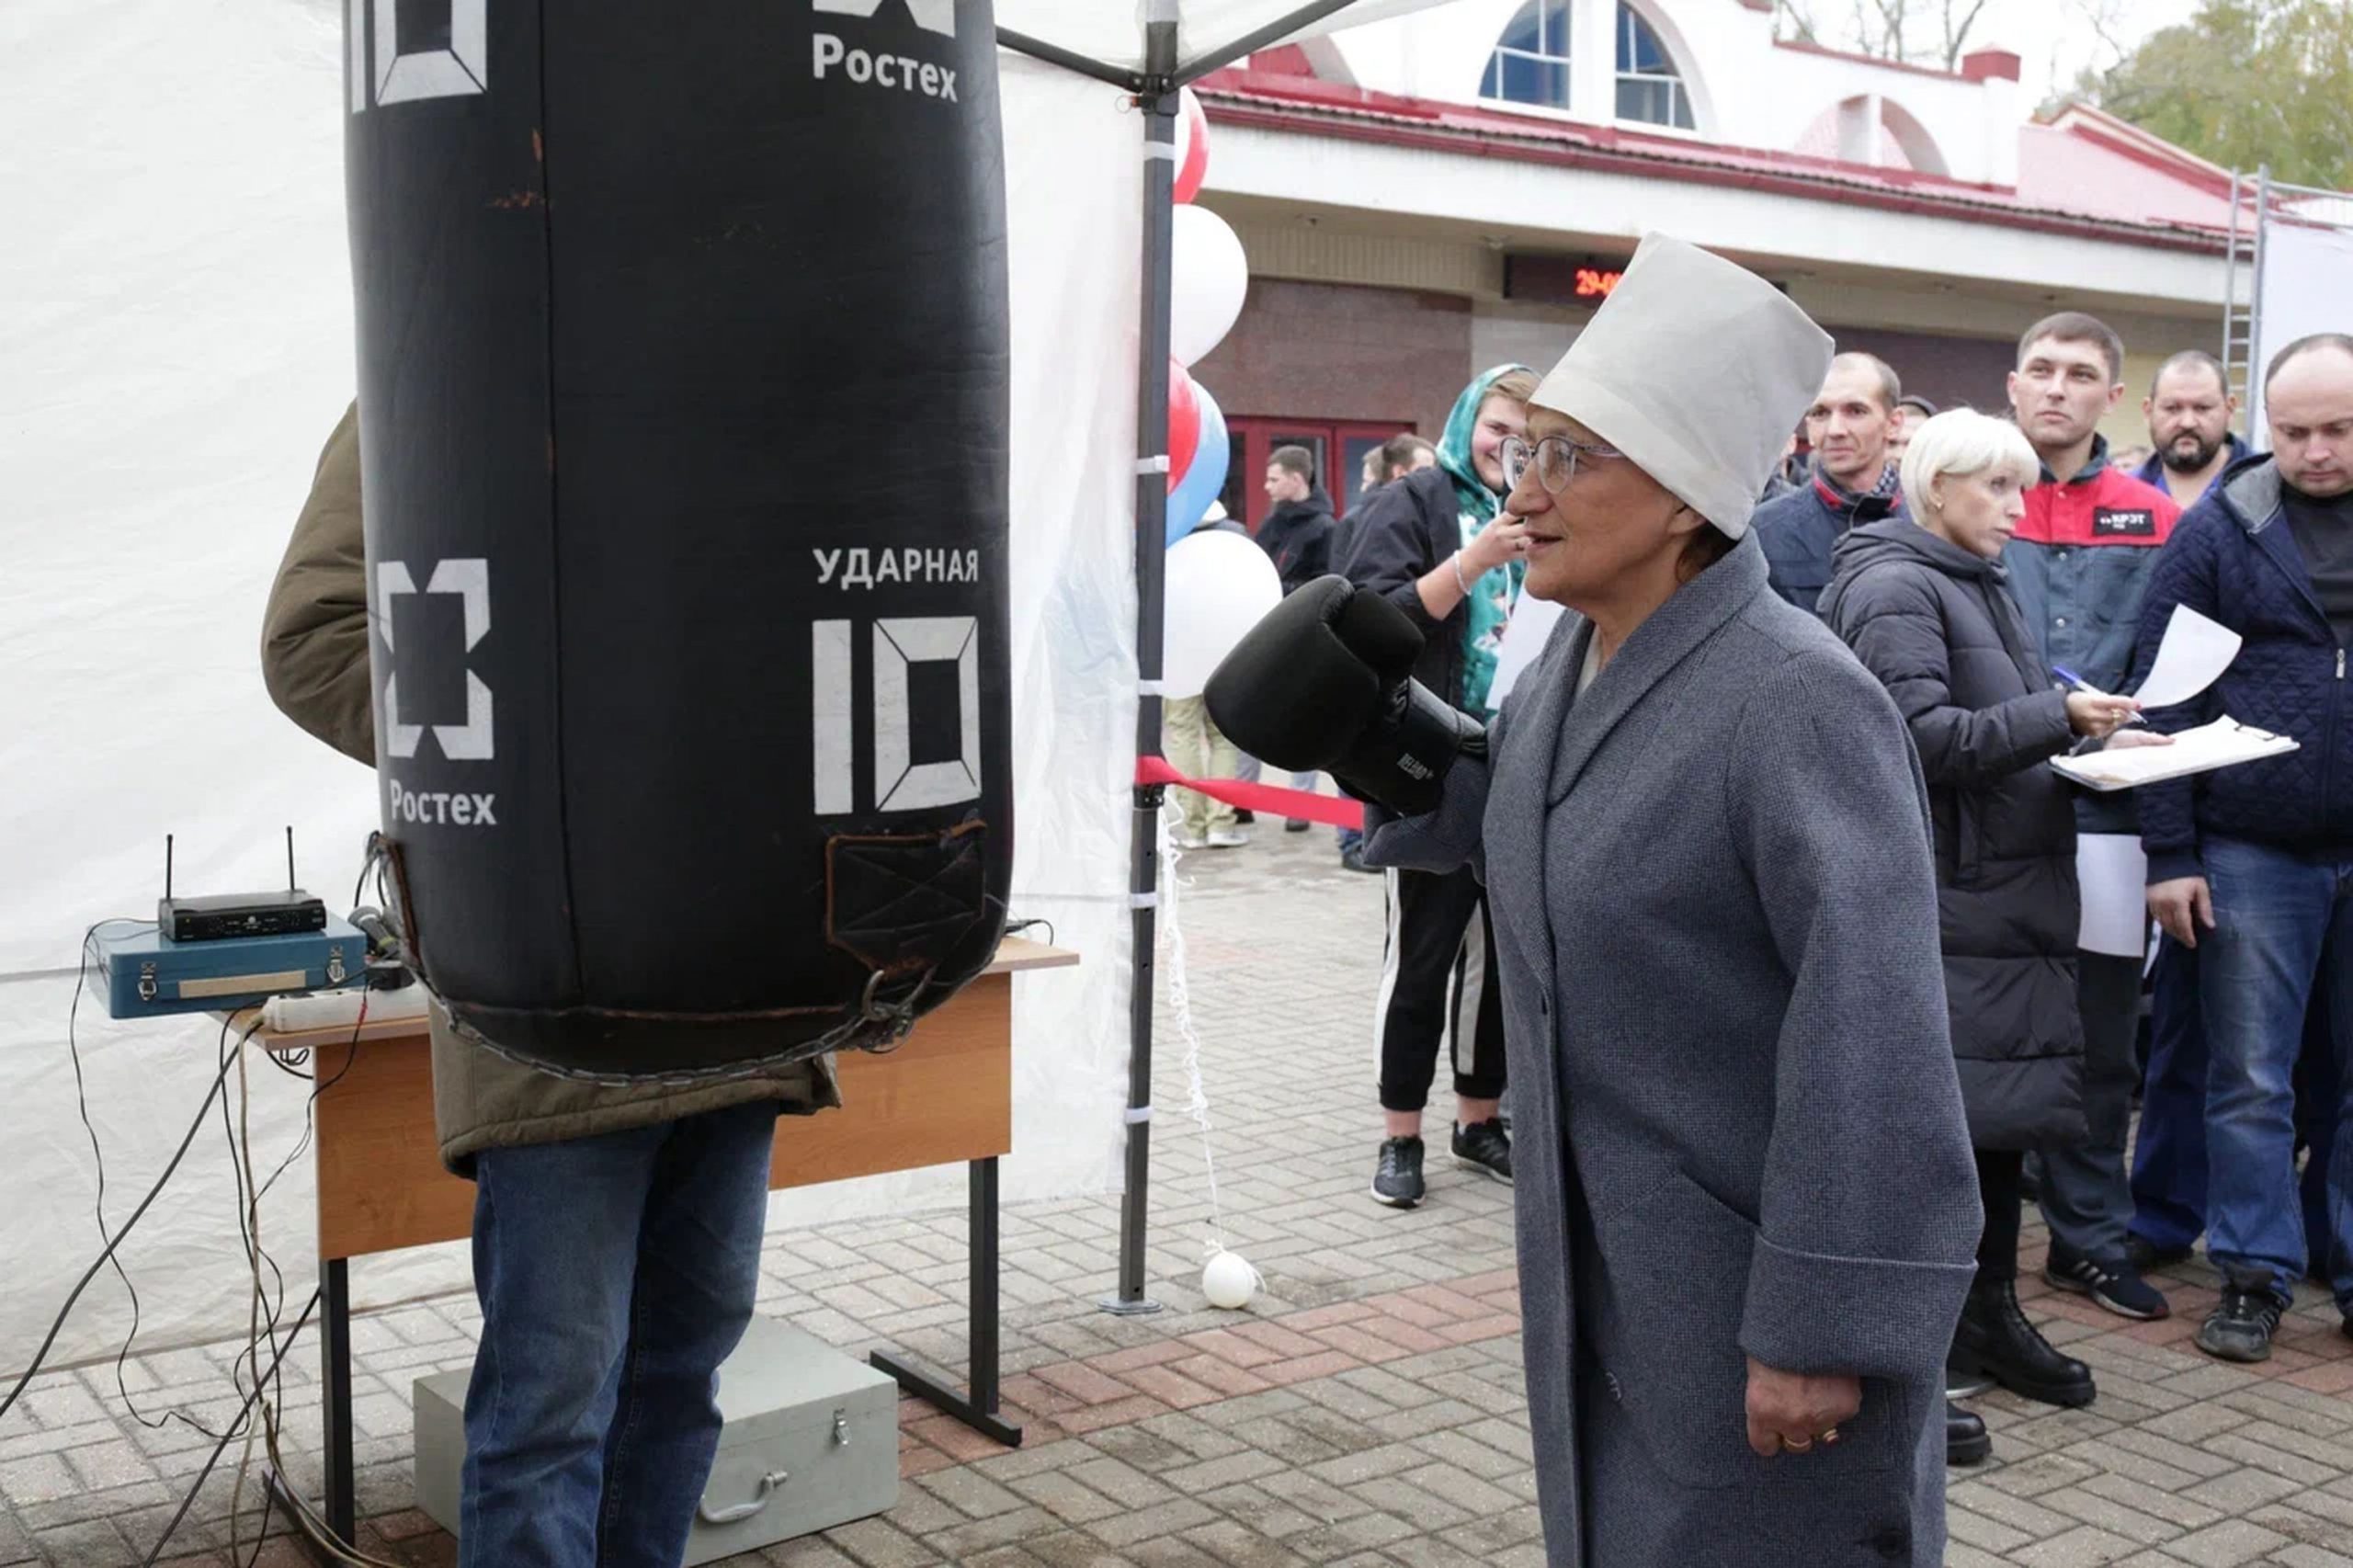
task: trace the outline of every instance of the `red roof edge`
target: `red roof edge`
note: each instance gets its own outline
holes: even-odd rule
[[[2228,199],[2234,182],[2231,172],[2092,105],[2071,101],[2042,122],[2046,127],[2082,139],[2126,159],[2216,196]]]
[[[1740,188],[2067,236],[2118,241],[2128,232],[2133,244],[2199,254],[2221,254],[2225,236],[2177,224],[2136,224],[2041,209],[2021,209],[1966,194],[1992,190],[1922,177],[1897,178],[1907,171],[1870,170],[1767,153],[1745,154],[1774,159],[1784,165],[1774,170],[1694,160],[1707,146],[1619,136],[1599,128],[1531,125],[1527,132],[1441,122],[1449,108],[1424,100],[1388,100],[1407,106],[1402,112],[1378,101],[1387,97],[1336,84],[1222,71],[1200,82],[1206,112],[1213,122],[1269,131],[1305,131],[1336,139]]]
[[[1262,72],[1253,68],[1229,66],[1203,76],[1192,85],[1203,96],[1222,91],[1257,98],[1279,98],[1317,107],[1362,110],[1436,121],[1449,107],[1429,100],[1372,90],[1316,76]]]

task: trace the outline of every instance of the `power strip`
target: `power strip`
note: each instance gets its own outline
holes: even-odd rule
[[[426,1017],[429,1004],[428,993],[422,984],[414,983],[390,991],[354,990],[275,996],[263,1005],[262,1023],[274,1033],[354,1027],[360,1022],[363,1001],[369,1022],[388,1022]]]

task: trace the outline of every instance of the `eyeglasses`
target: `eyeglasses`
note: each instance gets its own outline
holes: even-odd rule
[[[1573,481],[1580,460],[1609,460],[1624,455],[1604,445],[1579,443],[1560,436],[1550,436],[1531,445],[1519,437],[1506,437],[1499,449],[1500,461],[1507,490],[1515,489],[1532,464],[1543,490],[1557,496]]]

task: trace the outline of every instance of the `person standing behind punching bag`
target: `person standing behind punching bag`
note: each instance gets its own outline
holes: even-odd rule
[[[469,1566],[676,1563],[722,1429],[712,1395],[714,1371],[739,1340],[753,1311],[777,1112],[807,1114],[840,1104],[829,1058],[810,1059],[742,1077],[615,1086],[540,1072],[460,1038],[438,1006],[430,1017],[435,1115],[444,1165],[477,1184],[472,1254],[483,1328],[466,1407],[460,1561]],[[332,432],[268,599],[262,646],[263,675],[274,702],[306,731],[361,764],[375,767],[357,404]],[[624,1496],[631,1504],[603,1522],[601,1499]]]
[[[1450,414],[1433,468],[1415,471],[1367,501],[1345,571],[1356,586],[1393,602],[1427,638],[1416,676],[1467,714],[1484,716],[1501,636],[1524,574],[1524,529],[1501,506],[1506,484],[1499,454],[1505,441],[1523,434],[1536,376],[1526,367],[1507,364],[1486,371],[1462,392]],[[1422,1122],[1441,1043],[1449,1045],[1459,1111],[1450,1143],[1456,1160],[1507,1183],[1512,1179],[1510,1143],[1499,1113],[1505,1081],[1502,999],[1493,979],[1493,926],[1475,876],[1464,867],[1441,875],[1409,869],[1388,872],[1386,940],[1376,1020],[1384,1130],[1370,1195],[1391,1208],[1413,1208],[1426,1196]]]

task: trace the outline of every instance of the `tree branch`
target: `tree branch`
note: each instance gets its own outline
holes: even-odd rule
[[[1944,28],[1944,68],[1948,71],[1956,70],[1969,36],[1984,7],[1986,0],[1972,0],[1956,28],[1954,21],[1955,0],[1944,0],[1942,14]]]

